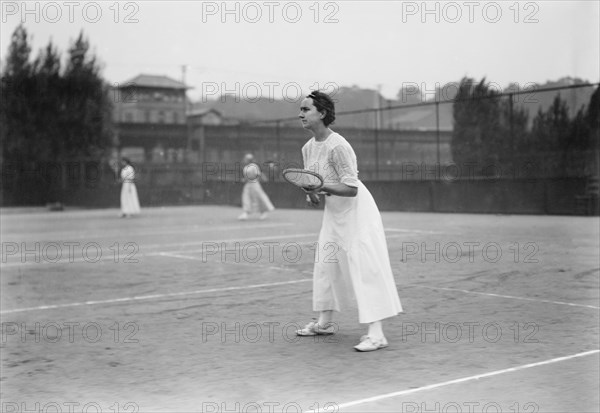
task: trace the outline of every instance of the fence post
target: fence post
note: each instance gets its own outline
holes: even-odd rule
[[[510,152],[511,161],[513,164],[513,177],[517,177],[515,172],[517,165],[515,165],[515,157],[514,159],[515,153],[514,137],[513,118],[513,94],[508,94],[509,102],[509,123],[510,143],[510,147],[509,154]]]
[[[199,140],[199,145],[200,159],[203,165],[205,164],[207,160],[206,151],[206,133],[205,126],[200,124],[197,128]]]
[[[437,166],[439,169],[441,164],[440,157],[440,136],[439,115],[439,101],[435,101],[436,107],[436,152]]]
[[[281,149],[281,141],[280,126],[280,122],[279,119],[276,123],[276,139],[277,155],[277,159],[276,159],[279,164],[281,164],[282,160]]]
[[[379,129],[377,124],[376,127],[374,131],[375,161],[375,180],[379,180],[379,156],[378,141]]]

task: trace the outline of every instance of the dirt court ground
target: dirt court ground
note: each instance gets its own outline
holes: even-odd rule
[[[382,212],[393,270],[405,313],[383,324],[390,347],[369,354],[352,350],[367,327],[358,324],[356,310],[351,307],[336,315],[337,333],[330,337],[298,338],[293,331],[311,320],[311,273],[322,211],[277,209],[266,221],[237,222],[238,208],[224,206],[144,208],[140,217],[120,220],[116,209],[51,211],[3,209],[1,216],[2,253],[1,276],[1,395],[3,412],[45,411],[132,412],[308,412],[599,412],[599,218],[587,217],[442,214]],[[317,259],[334,258],[334,251]]]

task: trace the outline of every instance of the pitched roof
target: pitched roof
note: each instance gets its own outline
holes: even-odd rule
[[[166,88],[167,89],[188,89],[190,88],[183,83],[163,75],[155,75],[141,74],[127,81],[122,83],[122,87],[125,87],[131,84],[133,84],[138,87]]]
[[[221,112],[216,109],[208,107],[203,107],[201,108],[193,108],[189,111],[187,112],[188,116],[202,116],[211,112],[217,114],[218,116],[222,116]]]

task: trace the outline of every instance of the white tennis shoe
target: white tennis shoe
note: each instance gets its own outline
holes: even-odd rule
[[[335,330],[335,324],[331,323],[324,327],[319,325],[317,321],[314,320],[309,323],[302,329],[296,331],[298,336],[307,336],[326,335],[330,335],[334,334]]]
[[[384,348],[388,347],[388,342],[384,337],[377,339],[372,338],[366,335],[361,337],[361,342],[357,345],[353,347],[360,352],[366,352],[373,351]]]

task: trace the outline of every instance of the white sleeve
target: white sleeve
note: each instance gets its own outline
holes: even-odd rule
[[[307,144],[305,144],[302,148],[303,167],[303,169],[308,169],[307,164]]]
[[[352,187],[358,187],[358,172],[356,166],[355,156],[352,148],[342,145],[338,145],[332,148],[332,152],[331,157],[340,180],[340,182]]]

